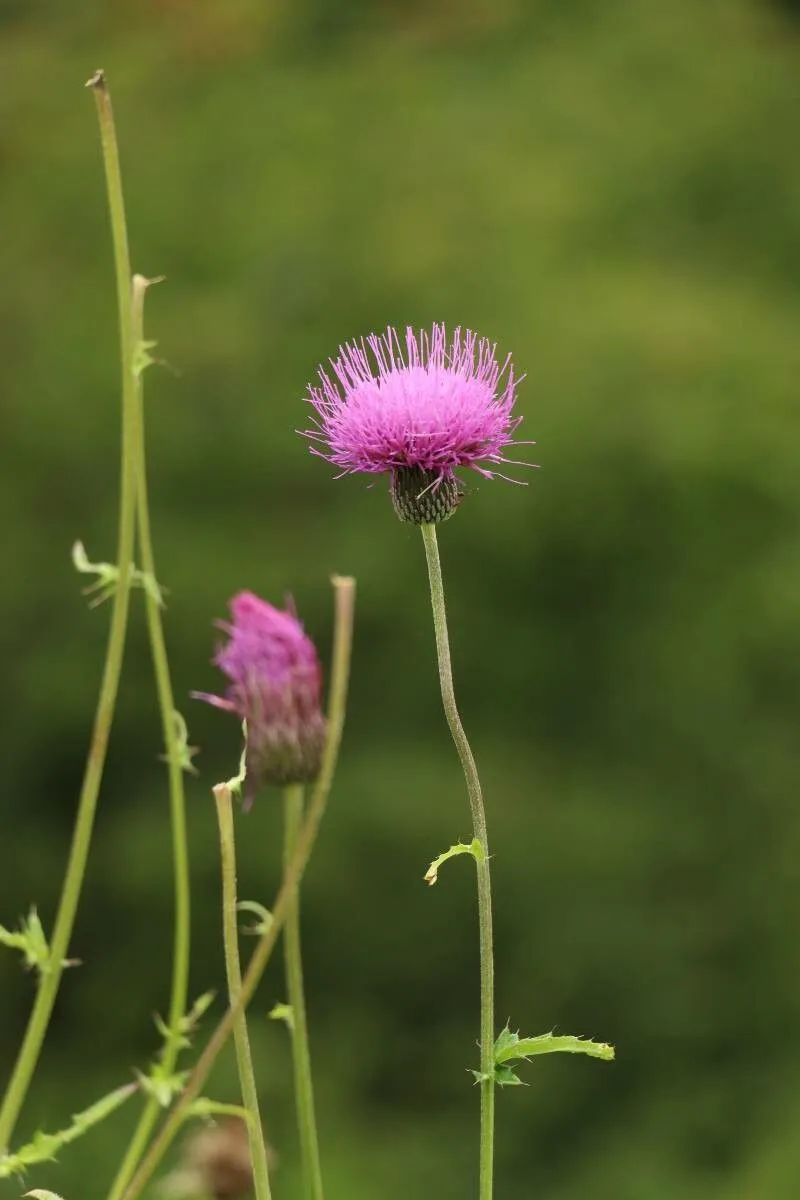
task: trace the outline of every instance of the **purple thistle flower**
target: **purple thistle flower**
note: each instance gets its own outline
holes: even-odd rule
[[[249,591],[242,591],[229,601],[232,622],[216,622],[230,636],[227,644],[219,648],[213,661],[231,681],[224,697],[194,692],[193,697],[235,714],[247,723],[247,773],[250,780],[248,802],[259,782],[281,786],[313,780],[319,774],[327,727],[321,711],[321,668],[315,648],[292,609],[279,610]]]
[[[308,386],[309,400],[316,411],[315,429],[304,431],[314,453],[341,468],[341,473],[390,473],[393,499],[400,518],[417,522],[441,520],[452,514],[460,498],[454,469],[466,466],[491,479],[496,466],[510,462],[503,456],[522,417],[513,416],[516,382],[510,356],[501,364],[497,361],[495,345],[471,332],[457,328],[449,341],[444,325],[434,325],[430,333],[406,328],[404,352],[397,331],[390,327],[383,335],[344,345],[331,363],[332,376],[320,367],[320,386]]]

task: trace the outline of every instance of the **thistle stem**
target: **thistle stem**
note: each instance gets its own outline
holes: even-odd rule
[[[325,809],[335,770],[344,725],[351,655],[355,593],[355,580],[347,577],[333,577],[335,609],[332,667],[328,715],[328,732],[321,771],[315,785],[291,862],[285,873],[272,909],[272,922],[259,941],[247,967],[236,1002],[231,1005],[217,1026],[188,1079],[181,1095],[141,1163],[124,1194],[123,1200],[135,1200],[149,1182],[204,1084],[219,1053],[227,1042],[239,1014],[246,1009],[266,968],[311,853]]]
[[[323,1188],[314,1099],[305,1001],[301,947],[299,888],[289,905],[285,921],[284,936],[285,967],[289,1002],[292,1014],[291,1037],[297,1117],[306,1200],[323,1200]],[[294,854],[302,821],[304,793],[303,786],[288,786],[284,792],[285,827],[284,836],[284,870],[288,870]]]
[[[219,827],[222,877],[222,895],[224,950],[230,1006],[235,1006],[243,989],[238,940],[236,863],[232,799],[229,785],[222,783],[213,788]],[[248,1131],[253,1174],[253,1183],[256,1200],[271,1200],[267,1154],[260,1114],[257,1089],[248,1032],[246,1012],[242,1009],[235,1017],[233,1032],[239,1078],[244,1106],[248,1114]]]
[[[190,949],[190,886],[184,786],[179,729],[176,719],[173,690],[160,607],[149,513],[142,389],[142,376],[145,363],[143,358],[135,367],[135,459],[137,498],[137,519],[142,568],[150,584],[145,589],[146,614],[168,772],[173,851],[174,915],[173,967],[167,1037],[161,1055],[160,1067],[166,1078],[174,1074],[181,1043],[181,1023],[186,1013]],[[159,1113],[159,1103],[156,1095],[149,1095],[109,1193],[109,1200],[119,1200],[145,1150]],[[143,319],[144,296],[150,281],[137,274],[133,279],[132,322],[134,348],[140,355],[144,344]]]
[[[454,691],[444,592],[435,524],[421,524],[421,529],[427,561],[442,700],[446,719],[459,756],[467,787],[474,835],[484,851],[476,860],[480,953],[480,1069],[481,1117],[479,1166],[479,1200],[491,1200],[493,1189],[494,1111],[494,979],[491,890],[489,851],[482,791],[474,758],[458,712]]]
[[[135,407],[134,346],[131,319],[131,275],[124,209],[122,205],[119,163],[111,103],[102,72],[98,72],[88,83],[93,90],[97,107],[109,205],[115,262],[119,320],[122,387],[122,424],[121,479],[117,550],[118,579],[114,597],[102,679],[77,811],[70,853],[50,944],[49,967],[40,977],[38,989],[21,1047],[0,1110],[0,1153],[7,1149],[39,1058],[58,990],[73,928],[90,848],[95,814],[121,673],[128,617],[135,530]]]

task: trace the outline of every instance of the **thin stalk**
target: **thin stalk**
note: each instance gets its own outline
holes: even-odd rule
[[[140,360],[135,364],[137,520],[142,569],[149,581],[145,591],[146,614],[168,772],[173,854],[174,904],[174,933],[172,978],[167,1037],[161,1055],[161,1066],[167,1078],[174,1073],[181,1044],[180,1025],[186,1013],[190,948],[190,886],[184,785],[180,737],[160,606],[149,513],[142,380],[145,365],[143,319],[144,296],[150,281],[137,274],[133,280],[132,322],[134,346]],[[152,1094],[147,1100],[109,1193],[109,1200],[119,1200],[146,1148],[160,1111],[158,1098]]]
[[[81,893],[120,678],[128,618],[135,531],[135,404],[134,347],[131,320],[130,263],[117,148],[111,104],[103,73],[98,71],[88,84],[93,89],[98,113],[113,240],[119,317],[122,396],[121,482],[116,561],[119,573],[114,598],[102,679],[77,811],[71,847],[50,946],[49,969],[40,976],[38,990],[25,1033],[0,1110],[0,1154],[8,1147],[37,1063],[59,987]]]
[[[213,788],[219,827],[222,879],[223,937],[229,1000],[233,1007],[236,1003],[242,990],[242,980],[238,938],[236,858],[232,799],[229,785],[222,783]],[[233,1032],[238,1071],[243,1103],[248,1115],[248,1130],[253,1176],[253,1183],[256,1200],[271,1200],[267,1153],[260,1114],[257,1089],[248,1032],[246,1011],[242,1010],[236,1015]]]
[[[284,930],[284,955],[289,1004],[292,1012],[291,1037],[298,1128],[301,1151],[304,1191],[307,1200],[323,1200],[323,1188],[313,1089],[304,988],[301,946],[299,888],[288,908]],[[288,786],[284,792],[284,870],[288,869],[293,857],[302,821],[304,794],[303,786]]]
[[[328,732],[322,766],[298,839],[295,853],[282,881],[272,909],[272,921],[259,941],[247,967],[237,1001],[231,1005],[217,1026],[188,1079],[182,1093],[148,1151],[124,1194],[123,1200],[135,1200],[149,1182],[203,1086],[217,1057],[231,1033],[239,1013],[246,1010],[267,965],[310,856],[325,809],[336,766],[345,717],[351,653],[355,594],[355,580],[347,577],[334,577],[335,613],[332,664],[328,717]]]
[[[421,529],[427,561],[442,700],[447,722],[459,756],[468,792],[474,835],[484,851],[476,860],[480,951],[480,1071],[481,1117],[479,1167],[479,1200],[491,1200],[493,1188],[494,1110],[494,980],[491,890],[488,841],[482,791],[474,758],[460,718],[455,699],[441,566],[435,524],[422,524]]]

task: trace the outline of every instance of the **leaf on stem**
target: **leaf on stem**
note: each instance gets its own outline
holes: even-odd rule
[[[8,1178],[14,1175],[23,1175],[29,1166],[55,1159],[57,1153],[64,1146],[80,1137],[113,1112],[138,1089],[138,1083],[131,1083],[116,1089],[82,1112],[73,1116],[71,1125],[53,1135],[38,1131],[29,1142],[14,1153],[0,1156],[0,1178]]]
[[[294,1021],[294,1011],[290,1004],[283,1002],[279,1002],[274,1005],[267,1015],[269,1019],[283,1021],[291,1032],[294,1033],[295,1026]]]
[[[119,569],[117,565],[105,562],[94,563],[89,560],[82,542],[78,540],[73,545],[71,554],[73,565],[79,573],[97,575],[96,581],[81,591],[83,595],[95,594],[90,602],[89,607],[98,606],[113,595],[119,581]],[[163,590],[153,575],[132,566],[130,578],[131,587],[142,587],[161,608],[165,607],[163,596]]]
[[[18,950],[24,955],[26,969],[35,969],[42,975],[49,973],[52,969],[49,946],[36,908],[32,907],[27,917],[21,920],[19,931],[15,932],[0,925],[0,944],[12,949]],[[62,966],[67,967],[79,965],[79,960],[64,960]]]
[[[191,759],[199,753],[199,748],[188,744],[188,729],[184,716],[177,710],[173,710],[172,715],[173,725],[175,732],[175,740],[173,748],[177,756],[178,764],[182,771],[195,775],[199,774]],[[169,755],[160,756],[162,761],[169,761]]]
[[[518,1085],[523,1083],[508,1064],[517,1061],[528,1061],[536,1055],[562,1052],[582,1054],[611,1062],[615,1057],[614,1046],[570,1035],[556,1035],[552,1032],[532,1037],[522,1038],[507,1025],[497,1037],[494,1049],[494,1080],[499,1086]],[[479,1072],[472,1071],[478,1083],[486,1077]]]
[[[479,863],[483,855],[483,847],[476,837],[471,843],[456,843],[432,861],[424,876],[424,880],[432,887],[437,881],[439,869],[444,862],[458,855],[469,854]]]

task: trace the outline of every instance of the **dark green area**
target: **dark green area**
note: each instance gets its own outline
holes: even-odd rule
[[[237,725],[186,696],[215,686],[212,621],[241,586],[277,601],[290,589],[309,631],[328,652],[331,571],[355,573],[360,589],[353,700],[336,792],[306,888],[304,935],[329,1200],[461,1200],[476,1193],[477,937],[470,861],[447,862],[433,891],[421,881],[430,858],[471,831],[464,789],[440,710],[419,532],[394,518],[385,485],[334,479],[293,432],[309,423],[303,389],[340,341],[389,324],[461,323],[494,338],[528,376],[520,389],[522,436],[538,440],[527,488],[475,479],[456,517],[441,528],[458,692],[486,786],[496,885],[498,1027],[580,1034],[616,1044],[615,1064],[554,1054],[524,1070],[529,1085],[499,1095],[497,1200],[791,1200],[800,1174],[800,472],[800,40],[790,4],[686,0],[463,0],[349,0],[153,0],[116,6],[77,2],[0,7],[0,502],[3,564],[0,601],[3,677],[0,921],[11,925],[35,900],[49,928],[64,863],[98,681],[108,611],[87,611],[68,551],[79,536],[94,559],[112,557],[116,524],[118,399],[114,286],[94,107],[82,81],[103,65],[116,103],[136,270],[169,278],[148,296],[147,329],[174,370],[147,373],[154,529],[178,696],[202,755],[189,793],[195,892],[193,994],[223,983],[212,783],[236,770]],[[166,790],[141,604],[137,602],[85,898],[51,1037],[19,1131],[60,1128],[156,1049],[151,1013],[167,1009],[172,907]],[[298,1196],[288,1056],[283,1027],[253,1020],[266,1118],[282,1159],[275,1196]],[[128,1108],[27,1182],[79,1200],[102,1197],[134,1115]],[[241,823],[241,895],[269,903],[278,873],[280,808],[268,793]],[[33,986],[7,951],[0,958],[0,1069],[7,1070]],[[284,994],[277,972],[262,987],[255,1018]],[[222,1099],[236,1096],[229,1059],[210,1089]]]

